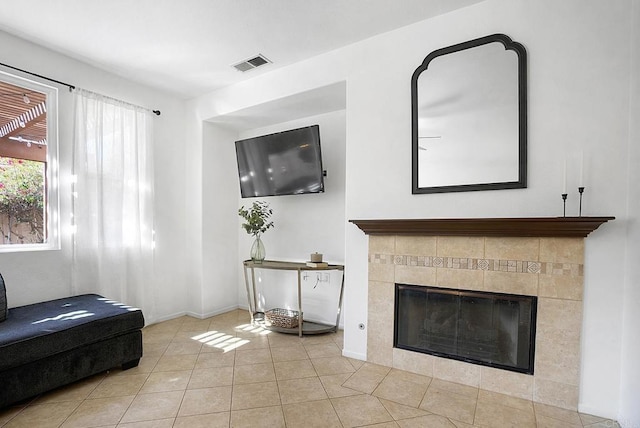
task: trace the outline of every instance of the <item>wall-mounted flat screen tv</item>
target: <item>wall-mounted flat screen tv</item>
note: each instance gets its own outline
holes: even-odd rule
[[[324,175],[322,163],[319,129],[318,125],[305,127],[247,139],[240,140],[235,142],[241,193],[243,198],[324,192]]]

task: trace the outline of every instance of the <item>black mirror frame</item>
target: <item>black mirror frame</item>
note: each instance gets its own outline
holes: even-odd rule
[[[422,194],[471,191],[527,188],[527,59],[525,47],[504,34],[493,34],[487,36],[450,46],[433,51],[426,57],[421,65],[414,71],[411,81],[412,136],[412,194]],[[430,62],[437,57],[491,43],[499,42],[508,50],[514,51],[518,59],[518,111],[519,125],[518,129],[519,141],[519,166],[518,181],[490,183],[438,186],[428,187],[418,187],[418,97],[417,88],[419,75],[428,68]]]

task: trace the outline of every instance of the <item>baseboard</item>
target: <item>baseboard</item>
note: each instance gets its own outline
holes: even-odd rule
[[[233,305],[206,313],[203,314],[190,311],[179,312],[163,316],[153,320],[153,322],[149,322],[147,325],[151,325],[153,324],[171,320],[183,316],[188,316],[199,319],[204,319],[235,310],[244,310],[249,311],[248,305],[241,304],[239,305]],[[362,354],[353,354],[353,358],[362,360],[366,360],[366,355]],[[344,330],[344,326],[341,322],[338,327],[338,330]],[[312,318],[308,321],[314,321]]]
[[[603,413],[601,409],[594,408],[594,407],[582,404],[578,404],[578,411],[581,413],[591,415],[608,419],[615,420],[617,419],[618,415],[608,414],[603,414]]]
[[[188,316],[199,319],[204,319],[208,318],[228,312],[238,309],[244,309],[248,310],[249,309],[241,306],[243,305],[233,305],[226,307],[222,308],[206,313],[199,313],[188,311],[178,312],[160,317],[145,325],[150,325],[170,320],[184,316]]]
[[[209,312],[200,314],[192,312],[187,312],[187,315],[197,318],[202,319],[210,318],[211,317],[222,314],[239,309],[243,309],[238,305],[231,305],[223,308],[219,308]]]
[[[155,319],[151,322],[150,322],[145,325],[151,325],[162,322],[167,321],[187,315],[187,312],[177,312],[179,313],[175,313],[163,316]]]
[[[348,351],[348,350],[343,349],[342,354],[345,357],[359,360],[366,361],[366,354],[357,353]]]

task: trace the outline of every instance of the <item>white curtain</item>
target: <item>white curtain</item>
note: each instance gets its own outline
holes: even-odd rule
[[[75,124],[73,158],[73,222],[74,237],[73,260],[73,289],[76,294],[95,293],[142,309],[147,321],[154,318],[153,289],[153,250],[154,245],[152,127],[153,118],[148,110],[81,89],[75,89]]]

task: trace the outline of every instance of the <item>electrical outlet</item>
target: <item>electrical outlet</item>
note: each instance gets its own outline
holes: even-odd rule
[[[330,283],[330,273],[326,272],[319,272],[311,273],[305,272],[302,276],[302,280],[306,282],[309,281],[314,284],[316,285],[320,283]]]

